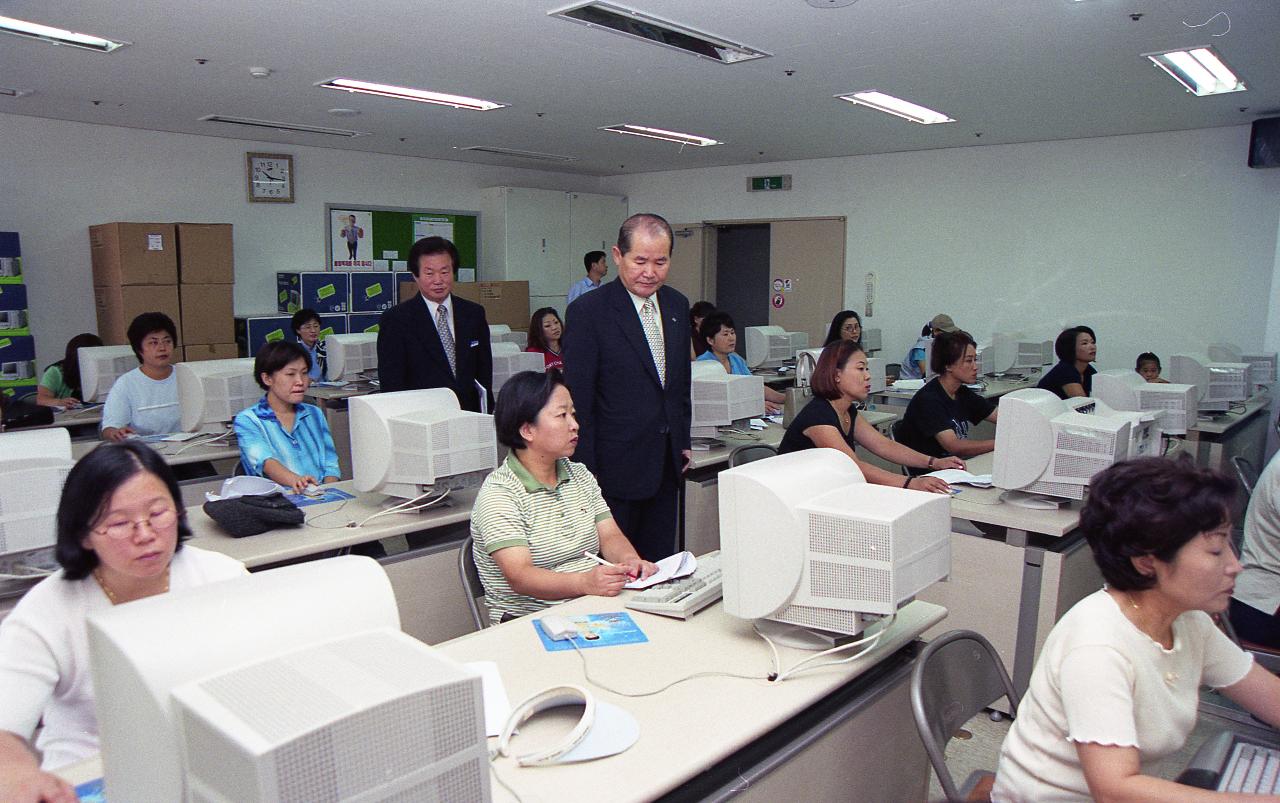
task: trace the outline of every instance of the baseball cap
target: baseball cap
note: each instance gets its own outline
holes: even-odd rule
[[[931,328],[946,332],[957,332],[958,328],[951,317],[946,314],[938,314],[933,317],[930,323]]]

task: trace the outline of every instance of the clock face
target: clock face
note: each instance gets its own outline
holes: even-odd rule
[[[261,201],[278,201],[289,202],[293,201],[293,194],[292,158],[286,155],[259,154],[249,156],[249,180],[250,200]]]

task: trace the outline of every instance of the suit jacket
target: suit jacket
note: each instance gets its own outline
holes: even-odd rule
[[[690,337],[688,300],[673,288],[661,287],[657,294],[662,320],[666,357],[666,386],[661,384],[643,328],[631,297],[618,278],[574,300],[565,316],[573,322],[564,329],[565,374],[580,425],[579,442],[574,456],[595,474],[605,495],[623,499],[646,499],[656,494],[662,478],[664,458],[671,460],[677,476],[682,469],[682,451],[690,448],[691,405],[688,348]]]
[[[420,294],[382,313],[377,342],[380,388],[383,392],[442,387],[454,390],[462,409],[480,412],[480,396],[474,383],[478,382],[485,388],[490,411],[492,411],[492,359],[489,330],[483,306],[452,295],[452,311],[455,335],[457,374],[452,373],[434,321],[424,300]]]

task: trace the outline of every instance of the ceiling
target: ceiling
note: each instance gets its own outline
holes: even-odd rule
[[[0,86],[31,91],[27,97],[0,97],[0,112],[138,128],[602,175],[1236,125],[1280,112],[1280,0],[861,0],[842,8],[814,8],[804,0],[613,0],[662,18],[768,52],[772,57],[724,65],[546,15],[569,0],[396,0],[302,3],[273,0],[223,0],[215,2],[0,0],[0,14],[126,41],[132,44],[107,55],[0,34]],[[1142,53],[1211,43],[1249,86],[1248,92],[1196,99],[1142,57]],[[508,103],[507,109],[476,112],[316,88],[315,83],[338,76],[416,87]],[[924,126],[833,99],[834,94],[875,88],[946,113],[958,122]],[[201,122],[209,113],[357,130],[370,135],[349,139]],[[596,130],[625,122],[709,136],[726,144],[701,149]],[[475,144],[572,156],[577,160],[557,164],[455,150]],[[249,67],[271,68],[267,79],[251,78]],[[360,114],[336,117],[327,110],[342,107]]]

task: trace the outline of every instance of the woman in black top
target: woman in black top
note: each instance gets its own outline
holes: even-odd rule
[[[913,396],[896,431],[899,442],[919,452],[937,457],[955,455],[964,458],[984,454],[995,450],[994,439],[973,440],[968,438],[969,426],[985,420],[996,422],[997,406],[966,386],[977,381],[976,343],[967,332],[960,330],[955,332],[941,332],[934,340],[930,367],[937,375]]]
[[[964,462],[957,457],[935,458],[919,453],[885,437],[864,419],[858,418],[851,404],[865,399],[870,391],[870,377],[865,354],[857,343],[844,339],[824,347],[811,380],[814,397],[791,422],[780,445],[779,454],[814,448],[833,448],[845,453],[859,468],[868,483],[948,494],[949,485],[933,477],[903,477],[858,459],[855,449],[858,444],[886,461],[910,467],[932,470],[947,468],[964,468]]]
[[[1067,329],[1061,332],[1055,341],[1055,352],[1060,361],[1038,382],[1037,387],[1051,391],[1063,399],[1071,397],[1085,397],[1091,395],[1092,376],[1097,372],[1091,364],[1096,358],[1096,340],[1091,329],[1081,326]]]
[[[695,360],[710,347],[700,334],[700,327],[702,322],[707,316],[716,311],[715,306],[708,301],[699,301],[690,306],[691,344],[691,360]]]
[[[834,315],[823,345],[828,345],[838,340],[850,340],[856,343],[861,343],[862,331],[860,318],[856,312],[851,310],[844,310]]]

